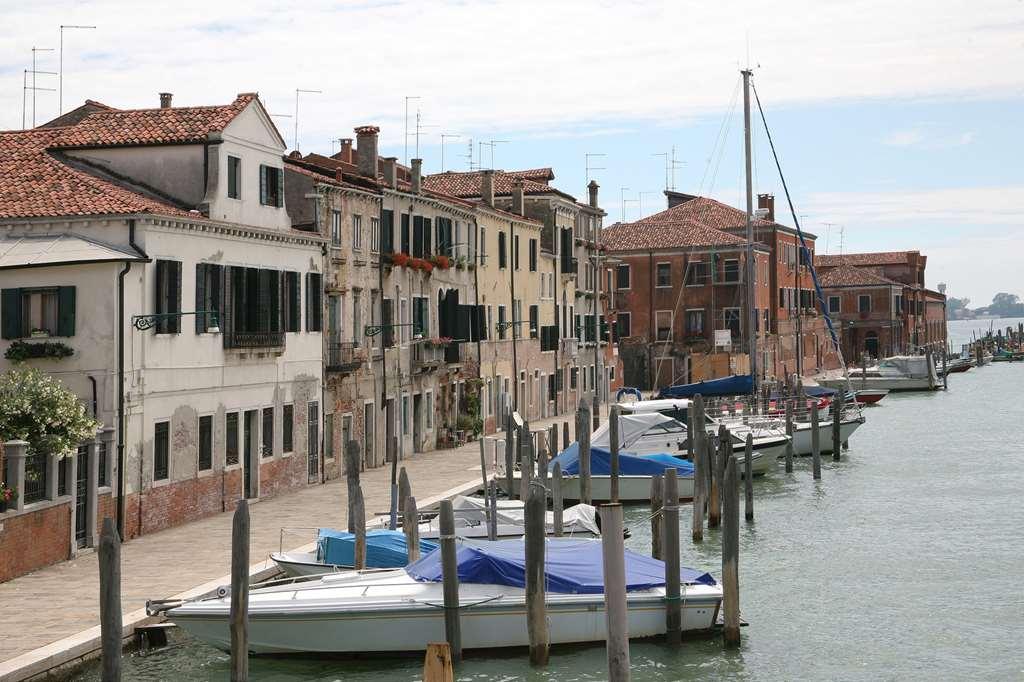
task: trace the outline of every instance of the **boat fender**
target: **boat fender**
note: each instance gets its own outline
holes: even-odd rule
[[[222,585],[217,588],[216,592],[216,596],[221,599],[228,598],[231,593],[231,587],[228,585]]]

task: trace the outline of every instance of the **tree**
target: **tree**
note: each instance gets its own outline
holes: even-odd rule
[[[1021,304],[1019,296],[1010,293],[1000,292],[995,295],[989,310],[991,314],[1004,317],[1012,317],[1024,314],[1024,304]]]
[[[65,387],[59,380],[34,368],[16,368],[0,376],[0,437],[3,441],[18,439],[28,441],[30,454],[51,453],[63,457],[73,453],[82,441],[94,436],[99,425],[97,421],[86,414],[85,408],[76,395]]]
[[[948,318],[955,319],[965,312],[970,301],[970,299],[965,297],[963,298],[949,297],[946,302],[947,314]]]

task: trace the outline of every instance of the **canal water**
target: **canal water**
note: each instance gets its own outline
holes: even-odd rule
[[[688,642],[676,652],[656,643],[631,643],[634,681],[719,679],[792,680],[1024,679],[1024,418],[1024,363],[1000,363],[950,376],[948,392],[889,395],[877,406],[865,410],[867,419],[838,463],[824,457],[821,482],[812,482],[809,458],[799,461],[792,475],[780,469],[755,482],[755,523],[740,527],[741,611],[748,622],[740,649],[724,652],[719,640]],[[603,646],[553,650],[547,669],[531,671],[524,651],[502,657],[470,658],[457,670],[457,680],[502,682],[521,679],[585,681],[607,679]],[[251,678],[268,682],[420,680],[421,657],[395,660],[250,660]],[[170,648],[126,660],[125,680],[225,680],[229,672],[227,655],[179,635]],[[690,513],[686,506],[681,513],[683,564],[720,574],[720,545],[717,531],[708,533],[697,548],[689,541]],[[638,552],[650,551],[648,512],[637,506],[626,513],[633,532],[627,546]],[[986,320],[950,323],[950,341],[970,340],[971,329],[988,329]],[[99,680],[97,668],[83,672],[84,679]]]

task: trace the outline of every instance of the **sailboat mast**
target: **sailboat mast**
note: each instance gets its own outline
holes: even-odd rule
[[[747,242],[746,265],[746,294],[747,320],[746,324],[750,373],[753,380],[754,392],[756,396],[758,386],[756,317],[754,281],[755,277],[753,221],[752,157],[751,144],[750,89],[750,79],[752,72],[748,69],[741,71],[743,78],[745,169],[746,183],[746,238]]]

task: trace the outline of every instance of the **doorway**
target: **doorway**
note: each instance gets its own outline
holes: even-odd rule
[[[413,452],[421,452],[421,438],[422,398],[422,394],[414,394],[413,399],[413,413],[412,417],[413,443]]]
[[[258,465],[258,410],[246,410],[243,417],[243,494],[246,499],[252,499],[258,496],[257,484],[258,476],[256,469]]]
[[[319,482],[320,474],[320,456],[319,403],[314,401],[308,403],[308,437],[307,441],[308,465],[308,475],[307,482],[312,484]]]
[[[375,408],[374,403],[364,403],[363,436],[363,448],[364,466],[368,468],[374,467],[377,463],[375,449]]]
[[[87,542],[88,514],[88,477],[90,462],[89,447],[79,447],[77,457],[75,513],[75,538],[76,546],[80,548],[85,547]]]
[[[865,336],[864,348],[868,355],[875,359],[879,359],[879,341],[877,332],[868,331]]]

